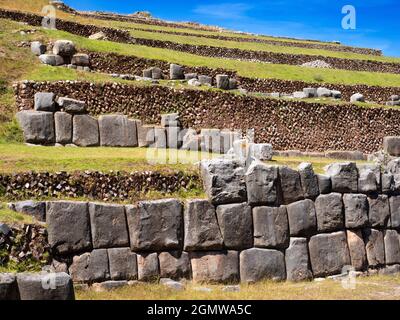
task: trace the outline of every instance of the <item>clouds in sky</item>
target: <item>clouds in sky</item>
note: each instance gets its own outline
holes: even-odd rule
[[[222,3],[218,4],[199,5],[193,9],[193,13],[210,18],[223,19],[225,20],[230,19],[242,19],[247,18],[247,12],[253,8],[253,6],[243,3]]]

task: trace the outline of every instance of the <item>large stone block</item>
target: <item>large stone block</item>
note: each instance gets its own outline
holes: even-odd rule
[[[100,144],[101,146],[118,147],[135,147],[138,145],[137,136],[136,121],[130,120],[124,115],[103,115],[99,117],[98,123],[99,121]]]
[[[22,111],[17,113],[17,119],[21,128],[22,128],[25,142],[29,143],[38,144],[45,144],[43,145],[53,144],[55,141],[54,122],[54,118],[53,113],[49,112],[27,111]]]
[[[265,144],[267,143],[259,144],[254,143],[250,144],[250,155],[256,159],[262,161],[271,161],[273,156],[273,148],[271,144]]]
[[[129,240],[125,214],[125,210],[124,206],[111,204],[89,203],[89,209],[91,226],[92,242],[95,249],[101,248],[122,247],[129,246]]]
[[[286,278],[285,258],[283,253],[277,250],[253,248],[240,252],[240,273],[241,281],[247,283],[253,283],[264,279],[285,280]]]
[[[22,273],[17,275],[18,288],[21,300],[75,300],[73,284],[70,276],[65,273],[40,273],[36,274],[30,273]]]
[[[109,261],[108,256],[107,249],[97,249],[89,253],[85,253],[79,256],[73,257],[73,262],[69,269],[70,274],[74,282],[89,283],[105,281],[110,279]]]
[[[141,147],[149,147],[149,146],[154,144],[155,139],[154,130],[154,126],[142,125],[140,121],[139,123],[137,120],[136,124],[137,126],[138,142],[138,146]]]
[[[279,168],[279,173],[281,185],[282,192],[282,196],[284,204],[289,204],[295,202],[304,198],[304,194],[303,191],[299,172],[288,167],[284,166]]]
[[[229,90],[230,88],[229,76],[227,75],[218,74],[217,76],[216,74],[216,85],[218,89],[225,90]]]
[[[331,193],[331,181],[330,177],[325,175],[317,174],[318,184],[320,193],[323,194],[327,194]]]
[[[34,95],[34,107],[36,111],[43,111],[54,112],[55,108],[55,103],[54,99],[55,99],[54,93],[48,92],[39,92]]]
[[[399,235],[397,231],[395,230],[387,230],[384,232],[384,236],[385,258],[385,263],[389,265],[394,264],[399,264],[400,262],[400,244]]]
[[[357,165],[358,170],[359,174],[358,185],[359,192],[364,193],[374,193],[380,191],[381,179],[381,170],[379,165],[373,164],[363,164],[361,165]]]
[[[131,252],[130,248],[112,248],[108,250],[109,263],[110,271],[110,276],[112,280],[137,280],[138,276],[137,258],[136,253]]]
[[[37,56],[39,56],[43,54],[45,54],[46,50],[47,50],[46,45],[45,45],[38,41],[35,41],[31,42],[31,52]]]
[[[312,279],[313,276],[311,271],[310,266],[308,251],[308,244],[306,238],[290,238],[290,243],[288,247],[285,252],[285,260],[286,268],[287,280],[292,281],[302,281]]]
[[[206,200],[187,200],[184,212],[184,233],[185,237],[184,242],[184,249],[187,251],[214,250],[220,250],[223,246],[223,239],[217,221],[215,208]]]
[[[175,64],[170,64],[170,79],[173,80],[177,80],[184,79],[184,71],[183,67],[180,66]]]
[[[391,223],[391,227],[394,228],[400,228],[400,196],[393,196],[389,198],[389,202],[391,217],[390,216]]]
[[[368,225],[369,220],[368,219],[368,203],[367,196],[362,194],[344,194],[343,198],[345,217],[345,224],[346,228],[353,229],[362,228]]]
[[[73,55],[73,56],[71,60],[71,64],[78,66],[81,66],[86,67],[90,66],[90,60],[88,55],[80,53],[81,54],[77,54]]]
[[[245,177],[246,183],[248,203],[251,205],[263,205],[274,204],[278,203],[278,188],[279,182],[278,167],[274,166],[271,166],[255,161],[249,167]]]
[[[58,55],[65,57],[71,57],[76,53],[76,49],[74,44],[72,41],[66,40],[58,40],[54,43],[53,50],[53,54]]]
[[[205,190],[211,202],[216,205],[232,203],[238,203],[245,202],[247,198],[244,169],[244,163],[236,160],[224,159],[214,159],[212,160],[206,160],[201,162],[201,173]]]
[[[54,115],[55,125],[56,143],[63,144],[63,145],[70,144],[72,141],[72,115],[69,114],[65,112],[56,112]]]
[[[190,254],[192,268],[193,280],[195,282],[226,283],[231,283],[239,281],[239,259],[237,251],[220,251],[218,252],[194,252]]]
[[[95,146],[99,145],[99,128],[97,119],[94,118],[88,115],[75,115],[73,118],[73,143],[78,146],[84,147]]]
[[[20,300],[20,298],[17,284],[15,274],[0,273],[0,301]]]
[[[315,199],[319,194],[318,178],[315,174],[311,163],[303,163],[299,165],[298,170],[300,175],[302,188],[303,188],[304,197],[306,198]]]
[[[316,215],[317,219],[317,228],[319,232],[331,232],[339,230],[344,227],[344,219],[343,210],[342,195],[338,193],[330,193],[332,194],[318,196],[315,202]]]
[[[388,196],[386,195],[379,195],[372,197],[368,197],[369,207],[369,220],[371,227],[384,227],[389,226],[390,222],[390,210]]]
[[[289,228],[286,206],[281,206],[279,207],[255,207],[253,210],[254,236],[254,247],[266,248],[281,249],[287,248],[289,241]]]
[[[347,240],[351,261],[352,266],[358,271],[364,270],[368,265],[366,254],[365,245],[363,239],[362,230],[347,230]]]
[[[139,281],[143,281],[152,282],[157,281],[160,275],[159,270],[159,264],[158,257],[157,253],[151,253],[147,254],[143,253],[144,254],[139,254],[137,255],[138,261],[138,277]]]
[[[57,103],[61,109],[62,108],[65,112],[72,114],[82,114],[87,112],[86,102],[82,101],[73,99],[65,97],[61,97],[57,99]]]
[[[386,136],[388,137],[384,137],[383,144],[383,148],[385,152],[391,156],[398,157],[400,156],[400,137],[398,136]]]
[[[136,205],[126,206],[126,211],[130,237],[131,247],[132,251],[156,251],[179,250],[182,245],[182,206],[179,201],[172,199],[164,199],[166,200],[146,201],[138,202]]]
[[[327,175],[330,176],[332,184],[332,191],[342,193],[356,193],[358,190],[358,174],[357,167],[355,163],[334,163],[327,166],[326,171]]]
[[[287,209],[289,224],[290,235],[295,237],[300,236],[309,236],[316,232],[317,228],[316,212],[315,209],[314,202],[308,199],[300,201],[291,204],[287,206]]]
[[[380,266],[385,264],[385,260],[384,239],[383,232],[373,229],[363,229],[363,236],[366,247],[367,259],[370,267],[375,267]]]
[[[246,203],[240,204],[219,205],[216,210],[218,221],[225,246],[227,249],[240,250],[248,248],[253,246],[252,219],[252,211],[250,206]]]
[[[63,57],[59,55],[49,54],[43,54],[39,56],[39,60],[40,60],[42,64],[44,64],[52,66],[59,66],[64,64],[65,62]]]
[[[167,278],[175,280],[186,279],[191,279],[191,271],[189,254],[186,252],[181,252],[175,251],[173,252],[163,252],[159,254],[160,276],[162,278]]]
[[[312,237],[309,242],[310,259],[314,277],[322,277],[341,273],[344,266],[352,265],[351,264],[350,256],[347,244],[345,231],[338,232],[327,234],[319,234]]]
[[[46,220],[48,227],[48,237],[49,243],[55,252],[61,254],[69,254],[77,252],[81,252],[92,248],[90,228],[88,206],[86,202],[55,201],[57,202],[47,202],[47,215]]]

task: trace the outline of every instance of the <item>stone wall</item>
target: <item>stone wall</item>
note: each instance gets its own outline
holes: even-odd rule
[[[140,87],[114,83],[96,84],[85,82],[61,81],[59,82],[28,82],[18,83],[15,87],[18,108],[33,108],[33,97],[36,92],[53,92],[59,97],[65,96],[85,101],[91,115],[110,113],[120,113],[147,123],[160,123],[160,113],[179,112],[183,127],[199,129],[205,128],[240,129],[245,133],[249,129],[255,129],[255,142],[271,143],[275,150],[323,151],[330,150],[357,150],[367,154],[380,151],[384,136],[400,136],[398,124],[400,120],[400,110],[385,108],[367,108],[350,104],[336,105],[260,98],[213,91],[179,90],[158,86]]]

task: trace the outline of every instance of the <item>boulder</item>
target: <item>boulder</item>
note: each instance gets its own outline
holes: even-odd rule
[[[217,129],[202,129],[200,134],[202,139],[201,146],[203,148],[201,148],[203,152],[210,152],[218,154],[221,153],[221,130]]]
[[[40,60],[42,64],[44,64],[52,66],[57,66],[64,65],[65,63],[64,58],[58,55],[50,54],[43,54],[39,56],[39,60]]]
[[[218,89],[225,90],[229,90],[230,86],[229,76],[227,75],[218,74],[217,76],[216,74],[216,85]]]
[[[308,98],[307,94],[306,94],[302,91],[295,91],[297,92],[293,92],[293,98],[296,99],[303,99]]]
[[[89,55],[80,53],[82,54],[77,54],[73,55],[73,56],[71,60],[71,64],[78,66],[81,66],[86,67],[90,66],[90,62]]]
[[[380,266],[385,264],[385,260],[384,239],[383,232],[373,229],[363,229],[363,236],[366,248],[368,264],[371,267],[375,267]]]
[[[88,38],[94,40],[108,40],[108,38],[106,34],[104,32],[100,31],[100,32],[95,33],[89,36]]]
[[[25,201],[22,201],[12,204],[11,209],[17,212],[25,214],[33,217],[39,221],[44,222],[45,222],[46,218],[46,204],[45,202],[41,202],[29,200]]]
[[[64,57],[71,57],[76,53],[76,49],[74,44],[72,41],[66,40],[58,40],[54,43],[53,48],[53,53],[54,55],[58,55]]]
[[[54,93],[48,92],[39,92],[34,95],[34,107],[36,111],[45,111],[54,112],[55,110],[55,103],[54,99],[55,99]]]
[[[137,255],[138,261],[138,280],[141,281],[154,282],[158,280],[159,276],[159,264],[158,257],[157,253],[143,253]]]
[[[359,93],[355,93],[357,94],[353,94],[350,99],[350,102],[354,103],[357,102],[365,102],[365,98],[364,95],[363,95]]]
[[[315,88],[304,88],[303,90],[303,94],[304,93],[306,98],[313,98],[318,96],[317,91],[317,89]]]
[[[279,207],[257,207],[253,208],[254,237],[254,247],[277,249],[282,249],[287,248],[289,241],[289,227],[286,206],[281,206]]]
[[[389,204],[391,216],[390,219],[392,228],[400,228],[400,196],[393,196],[389,198]]]
[[[364,193],[374,193],[380,191],[381,179],[381,170],[379,165],[375,164],[365,164],[361,165],[356,165],[359,173],[358,186],[359,192]]]
[[[188,80],[188,85],[196,87],[200,87],[201,85],[201,83],[195,78],[191,78],[193,79]]]
[[[69,254],[77,252],[81,252],[92,249],[88,205],[86,202],[57,201],[52,202],[47,202],[47,215],[46,220],[48,227],[48,241],[55,253],[62,254]]]
[[[217,252],[194,252],[190,254],[192,268],[193,280],[195,282],[226,283],[233,283],[239,281],[239,259],[237,251],[219,251]]]
[[[37,56],[39,56],[46,53],[47,48],[46,45],[45,45],[38,41],[35,41],[31,42],[31,52]]]
[[[136,253],[131,252],[130,248],[112,248],[107,250],[108,252],[110,272],[110,276],[112,280],[137,280],[138,276],[137,258]]]
[[[347,241],[350,255],[351,259],[351,264],[356,271],[363,271],[368,265],[366,254],[365,245],[363,239],[362,230],[347,230]]]
[[[20,300],[20,298],[17,284],[15,275],[14,274],[4,273],[0,273],[0,301]]]
[[[56,143],[62,144],[64,145],[72,143],[72,115],[68,113],[64,112],[56,112],[54,115],[55,127]]]
[[[362,194],[344,194],[343,198],[345,217],[345,224],[346,228],[351,229],[355,229],[362,228],[367,226],[369,222],[368,217],[368,203],[367,196]]]
[[[290,243],[288,247],[285,252],[285,260],[287,279],[289,281],[303,281],[312,279],[313,276],[310,267],[307,239],[305,238],[290,238]]]
[[[197,73],[187,73],[189,74],[184,74],[184,77],[186,81],[192,80],[193,79],[197,79],[198,76]]]
[[[339,230],[343,228],[344,226],[343,206],[342,199],[342,195],[338,193],[330,193],[332,194],[322,195],[318,196],[315,202],[316,215],[317,219],[317,226],[318,232],[331,232]]]
[[[179,113],[172,113],[170,114],[162,114],[161,117],[161,126],[165,128],[170,127],[181,127],[181,123]]]
[[[311,163],[301,163],[298,168],[299,173],[300,175],[301,183],[305,199],[306,198],[314,199],[319,195],[320,191],[319,193],[318,179],[314,172],[313,167]]]
[[[312,237],[309,242],[310,259],[314,277],[324,277],[336,274],[340,274],[345,266],[351,265],[350,255],[347,244],[345,231],[338,232],[327,234],[319,234]]]
[[[327,176],[330,176],[332,184],[332,191],[342,193],[357,193],[358,189],[358,173],[356,163],[334,163],[329,165],[325,168]]]
[[[238,81],[236,79],[230,78],[229,81],[229,90],[234,90],[238,88]]]
[[[93,203],[89,203],[89,210],[93,248],[97,249],[101,248],[124,247],[129,246],[129,241],[126,220],[125,213],[125,209],[123,205],[107,204]]]
[[[152,67],[143,71],[143,77],[148,78],[155,80],[159,80],[164,79],[163,72],[160,68],[156,67]]]
[[[301,180],[299,172],[290,168],[282,165],[279,169],[279,173],[281,185],[282,195],[283,200],[284,204],[289,204],[295,202],[304,198],[304,195],[301,183]]]
[[[397,231],[395,230],[388,230],[384,231],[384,238],[385,258],[385,262],[387,265],[398,264],[400,263],[400,244],[399,235]]]
[[[326,88],[321,87],[317,89],[317,97],[331,97],[332,95],[332,91]]]
[[[224,242],[224,246],[228,249],[237,250],[247,249],[253,246],[252,217],[252,208],[246,203],[239,204],[230,204],[218,206],[216,210],[218,222]]]
[[[175,64],[170,64],[170,79],[173,80],[177,80],[184,79],[184,74],[183,67],[180,66]]]
[[[201,161],[200,167],[201,169],[201,175],[203,180],[204,188],[208,197],[213,204],[216,205],[232,203],[238,203],[245,202],[247,198],[244,169],[244,165],[241,161],[226,159],[213,159],[211,160],[207,160]]]
[[[74,282],[78,282],[89,283],[105,281],[110,279],[110,275],[108,254],[106,249],[98,249],[87,253],[81,254],[83,255],[73,257],[73,262],[69,269],[70,274]]]
[[[159,258],[160,276],[162,278],[169,278],[174,280],[187,279],[191,279],[191,273],[190,260],[189,256],[187,252],[182,252],[174,251],[172,252],[163,252],[159,254]]]
[[[99,136],[99,127],[97,119],[94,118],[88,115],[75,115],[73,118],[73,144],[83,147],[98,146],[100,141]]]
[[[275,250],[268,249],[250,248],[252,249],[245,250],[240,253],[240,273],[241,281],[247,283],[254,283],[264,279],[279,280],[286,280],[285,258],[282,252]]]
[[[138,145],[137,136],[136,121],[130,120],[124,115],[101,115],[98,120],[99,125],[100,141],[100,146],[119,147],[135,147]]]
[[[259,144],[254,143],[250,144],[250,149],[249,151],[251,156],[258,160],[263,161],[271,161],[273,156],[273,148],[271,144]]]
[[[316,212],[315,209],[314,202],[308,199],[300,201],[291,204],[287,206],[290,235],[295,237],[304,236],[309,236],[316,232],[317,228]]]
[[[274,166],[267,165],[263,163],[255,161],[250,166],[248,169],[245,177],[247,193],[248,203],[251,205],[263,205],[274,204],[278,203],[278,190],[279,182],[278,167]]]
[[[342,94],[341,92],[336,90],[332,90],[331,93],[332,93],[332,97],[335,99],[340,99],[342,98]]]
[[[184,250],[187,251],[214,250],[221,250],[223,246],[223,239],[218,224],[215,209],[207,200],[188,200],[186,203],[184,213],[184,233],[185,237],[184,242]]]
[[[81,101],[65,97],[62,97],[58,98],[57,103],[65,112],[72,114],[82,114],[87,112],[86,107],[86,103],[83,101]]]
[[[207,85],[212,86],[212,77],[203,75],[199,75],[198,77],[198,81],[203,85]]]
[[[134,251],[158,251],[177,250],[181,248],[182,244],[182,228],[183,224],[182,217],[182,205],[178,200],[172,199],[163,199],[165,200],[147,201],[143,201],[139,202],[135,205],[126,206],[126,212],[130,236],[131,248]]]
[[[377,227],[377,228],[389,226],[390,222],[390,210],[388,196],[386,195],[376,195],[378,196],[368,197],[369,209],[369,220],[371,227]]]
[[[138,146],[141,147],[147,147],[153,144],[154,144],[155,139],[154,132],[154,126],[146,125],[142,125],[141,122],[136,121],[138,138]]]
[[[70,276],[65,273],[44,273],[40,274],[26,273],[21,273],[17,275],[17,280],[20,297],[21,300],[75,300],[73,284]]]
[[[390,156],[399,157],[400,155],[400,137],[398,136],[385,136],[383,142],[383,146],[384,152],[390,155]]]
[[[319,187],[319,192],[322,194],[327,194],[331,193],[331,180],[329,176],[320,174],[317,174],[318,185]]]

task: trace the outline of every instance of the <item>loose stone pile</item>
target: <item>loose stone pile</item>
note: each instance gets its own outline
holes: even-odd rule
[[[301,65],[302,67],[319,68],[332,68],[332,66],[326,62],[322,60],[316,60],[314,61],[308,62]]]
[[[388,106],[400,106],[400,96],[398,95],[393,95],[389,98],[391,99],[385,104]]]

